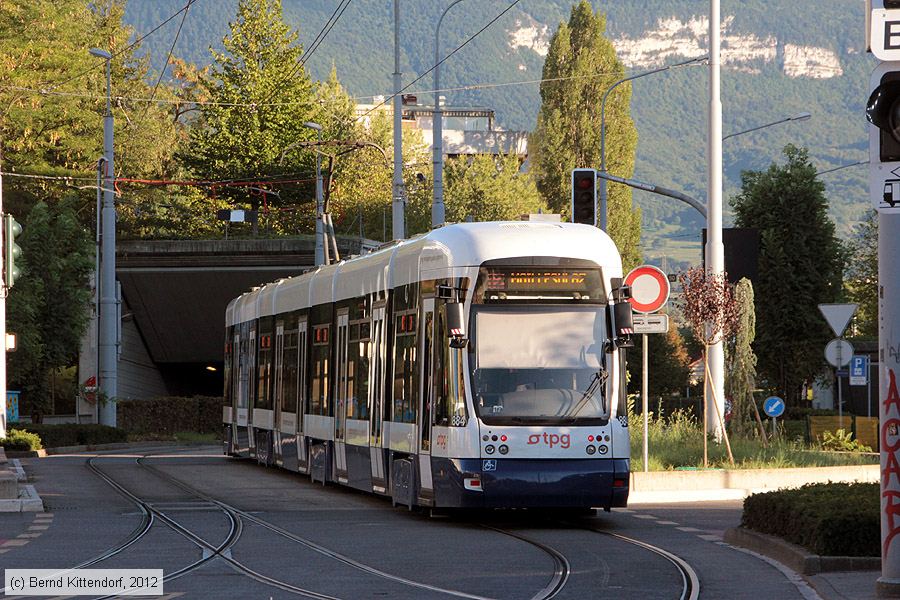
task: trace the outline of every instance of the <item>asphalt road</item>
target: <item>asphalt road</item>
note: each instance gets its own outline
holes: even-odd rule
[[[47,513],[0,513],[0,568],[70,568],[137,538],[131,545],[90,568],[162,568],[168,576],[187,566],[193,569],[165,583],[166,597],[263,599],[308,597],[413,599],[426,598],[479,598],[508,599],[553,598],[679,599],[684,591],[683,573],[656,549],[668,552],[689,565],[699,578],[701,599],[815,598],[809,589],[764,560],[722,543],[723,531],[740,523],[741,502],[646,506],[570,521],[528,513],[484,513],[441,519],[391,506],[390,500],[332,486],[322,486],[300,476],[220,456],[218,447],[141,449],[139,453],[59,456],[22,461],[47,507]],[[138,498],[129,499],[113,489],[103,475]],[[139,501],[154,518],[149,527]]]

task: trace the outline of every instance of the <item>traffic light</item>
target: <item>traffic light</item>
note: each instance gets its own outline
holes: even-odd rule
[[[873,72],[870,84],[871,91],[866,108],[866,117],[874,127],[869,127],[870,185],[870,195],[875,208],[879,210],[889,209],[892,213],[895,207],[900,211],[900,150],[900,62],[882,62]]]
[[[22,226],[15,220],[11,214],[3,214],[3,237],[4,283],[7,288],[12,287],[21,273],[20,268],[15,263],[22,257],[22,250],[20,246],[15,243],[15,238],[22,233]]]
[[[597,177],[595,169],[579,168],[572,170],[571,182],[572,190],[571,209],[570,213],[572,222],[597,226],[596,214],[597,194],[596,189]]]

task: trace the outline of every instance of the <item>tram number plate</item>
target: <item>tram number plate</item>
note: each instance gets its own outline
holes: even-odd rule
[[[496,471],[497,465],[497,461],[492,459],[488,459],[483,461],[482,471]]]

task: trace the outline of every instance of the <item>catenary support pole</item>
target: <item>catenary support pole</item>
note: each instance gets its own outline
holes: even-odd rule
[[[2,403],[0,403],[0,438],[6,437],[6,412],[7,378],[6,359],[7,357],[5,339],[6,341],[6,298],[5,275],[0,268],[0,340],[3,340],[3,347],[4,355],[3,360],[0,360],[0,398],[2,398]],[[0,215],[3,215],[2,190],[3,183],[2,174],[2,156],[0,156]],[[3,233],[2,220],[0,220],[0,249],[3,245]],[[2,152],[2,144],[0,144],[0,152]]]
[[[400,68],[400,0],[394,0],[394,62],[393,85],[394,89],[393,108],[393,191],[392,214],[392,239],[397,240],[405,238],[405,192],[402,171],[403,160],[402,141],[402,98],[400,93],[402,84]]]
[[[111,109],[110,70],[111,58],[106,58],[107,94],[106,113],[104,117],[104,157],[103,198],[101,214],[101,262],[100,285],[99,350],[100,361],[99,374],[100,401],[99,420],[101,424],[116,427],[116,421],[117,371],[118,356],[117,343],[118,325],[115,320],[118,313],[116,293],[116,214],[114,202],[114,121]]]
[[[900,261],[896,260],[900,253],[900,215],[880,212],[878,218],[879,346],[879,403],[881,490],[881,558],[882,572],[878,582],[879,592],[891,597],[898,597],[900,590],[900,486],[900,406],[900,393],[897,380],[900,373],[900,363],[897,358],[896,350],[900,345]]]
[[[649,469],[648,447],[649,447],[648,436],[649,438],[648,395],[648,334],[644,333],[642,336],[642,405],[643,427],[643,471],[648,473]]]
[[[722,238],[722,113],[720,81],[720,0],[710,0],[709,41],[710,39],[709,64],[710,73],[709,82],[708,166],[707,213],[707,230],[706,263],[713,276],[721,276],[724,272],[724,249]],[[710,373],[705,382],[705,386],[709,391],[708,398],[720,405],[716,407],[707,404],[707,423],[717,440],[722,439],[722,424],[715,417],[717,413],[724,413],[724,348],[721,340],[716,340],[708,349],[708,365]]]

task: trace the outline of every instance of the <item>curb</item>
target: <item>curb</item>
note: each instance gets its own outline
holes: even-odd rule
[[[19,487],[18,499],[8,499],[0,500],[0,513],[11,512],[43,512],[44,508],[42,500],[36,491],[33,485],[24,485]]]
[[[776,560],[803,575],[813,575],[824,572],[845,571],[865,571],[881,569],[881,557],[863,557],[823,556],[812,554],[808,550],[777,537],[756,532],[742,527],[727,529],[724,535],[724,541],[730,544],[748,549]]]

